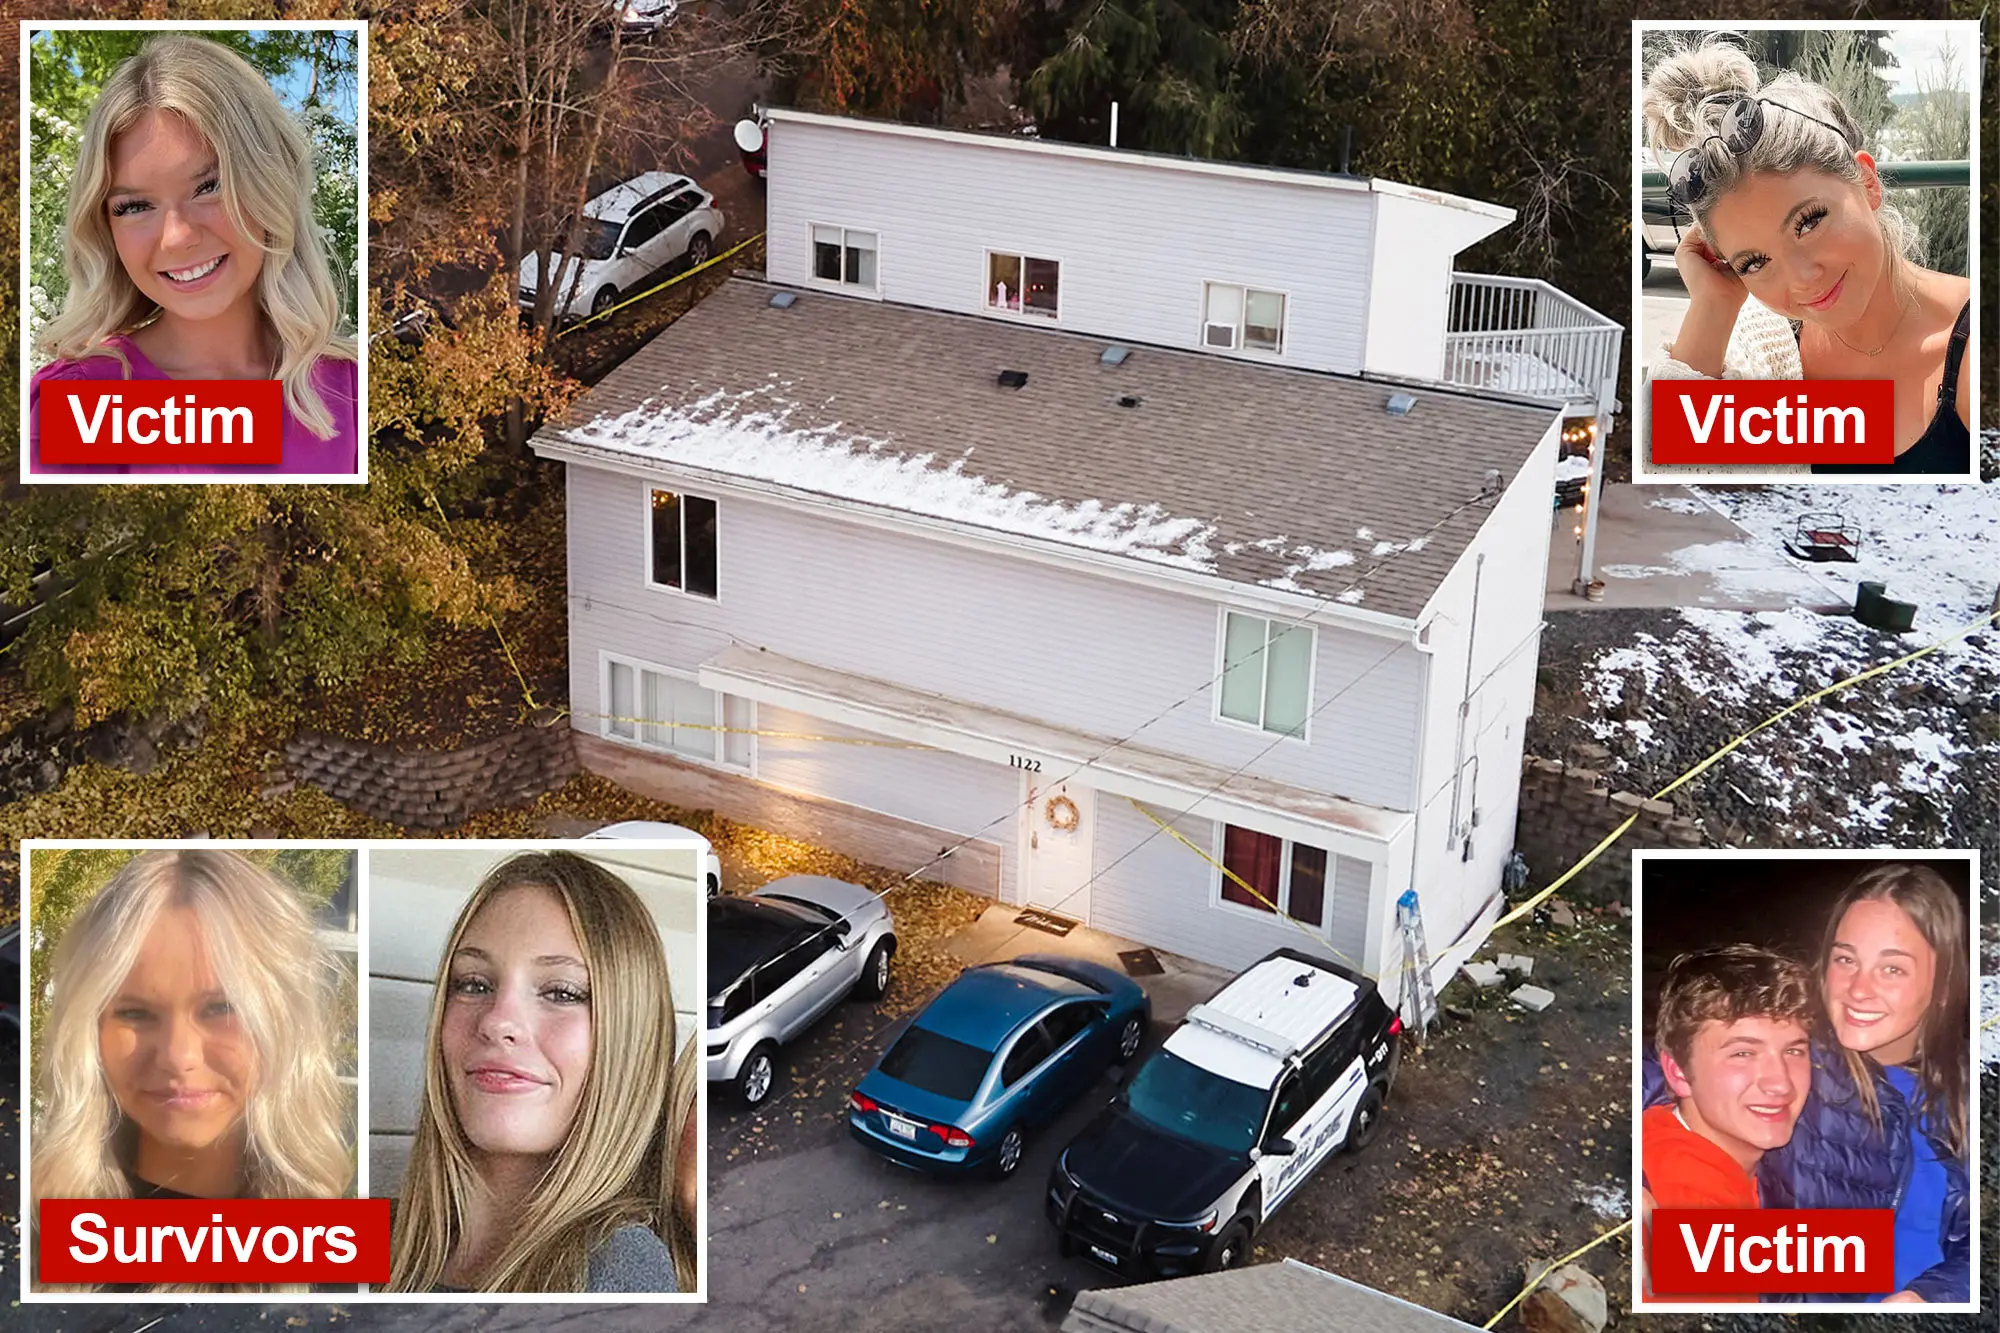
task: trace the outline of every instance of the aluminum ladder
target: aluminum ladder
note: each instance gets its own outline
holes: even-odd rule
[[[1412,889],[1404,891],[1397,903],[1397,914],[1404,944],[1404,974],[1399,1010],[1408,1012],[1412,998],[1416,1001],[1414,1016],[1420,1039],[1427,1036],[1429,1026],[1436,1018],[1437,1004],[1431,969],[1431,962],[1419,909],[1417,892]]]

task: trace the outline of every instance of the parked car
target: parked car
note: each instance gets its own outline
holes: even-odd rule
[[[782,877],[748,895],[715,897],[708,902],[708,1003],[706,1025],[706,1078],[729,1084],[745,1106],[760,1106],[769,1096],[775,1083],[777,1050],[849,993],[867,999],[878,999],[887,988],[896,941],[892,916],[881,898],[865,887],[821,876],[802,875]]]
[[[681,0],[621,0],[614,0],[625,41],[651,40],[659,31],[673,23],[678,14]]]
[[[1376,1136],[1398,1065],[1401,1024],[1371,981],[1333,962],[1281,948],[1240,975],[1204,1004],[1198,1004],[1124,1089],[1059,1156],[1052,1170],[1044,1203],[1064,1254],[1080,1253],[1117,1272],[1168,1277],[1241,1265],[1258,1231],[1301,1184],[1338,1149],[1363,1150]]]
[[[684,258],[691,267],[708,261],[726,220],[709,194],[686,177],[666,172],[650,172],[626,181],[596,196],[585,207],[579,258],[566,265],[561,251],[550,253],[550,276],[561,284],[556,303],[557,318],[577,317],[609,308],[648,276]],[[520,307],[532,310],[543,281],[537,254],[523,256],[518,272]]]
[[[707,897],[715,897],[721,890],[720,865],[711,843],[706,837],[683,826],[663,822],[641,821],[624,821],[605,826],[585,835],[587,839],[659,839],[674,838],[692,841],[698,848],[700,871]]]
[[[899,1165],[953,1175],[981,1170],[1004,1180],[1018,1168],[1029,1135],[1089,1089],[1110,1066],[1132,1060],[1140,1048],[1151,1010],[1140,986],[1114,970],[1083,960],[1045,955],[1030,955],[969,969],[932,1001],[865,1076],[850,1097],[849,1129],[859,1142]]]

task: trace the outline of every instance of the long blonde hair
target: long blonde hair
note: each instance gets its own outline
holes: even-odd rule
[[[105,1078],[99,1047],[99,1019],[125,981],[159,913],[182,906],[194,912],[223,988],[256,1052],[256,1073],[245,1107],[244,1198],[327,1198],[344,1196],[353,1182],[354,1162],[344,1091],[337,1079],[332,1013],[343,970],[317,939],[311,918],[293,891],[244,857],[219,849],[143,853],[119,870],[70,923],[56,949],[47,1014],[34,1036],[36,1113],[32,1160],[33,1198],[129,1198],[132,1138]]]
[[[669,1115],[666,1142],[671,1158],[666,1183],[670,1193],[668,1244],[674,1264],[679,1291],[692,1292],[697,1289],[697,1237],[699,1233],[699,1217],[686,1215],[680,1207],[679,1173],[696,1170],[696,1162],[681,1160],[685,1129],[697,1110],[697,1091],[703,1079],[705,1058],[696,1039],[687,1040],[674,1064],[668,1094]],[[697,1193],[697,1211],[702,1201]]]
[[[576,1118],[477,1286],[479,1291],[570,1292],[587,1288],[589,1255],[621,1225],[643,1225],[667,1241],[676,1144],[667,1138],[669,1085],[676,1024],[666,961],[658,932],[639,897],[618,877],[587,859],[565,851],[517,854],[485,876],[461,911],[441,954],[424,1055],[423,1084],[412,1150],[395,1215],[389,1291],[424,1292],[436,1289],[461,1238],[468,1205],[482,1187],[472,1148],[454,1109],[443,1055],[442,1030],[448,992],[443,976],[473,918],[496,895],[519,887],[551,891],[562,903],[589,975],[592,1055]]]
[[[158,308],[133,283],[117,253],[106,212],[111,141],[149,111],[174,112],[216,150],[221,201],[230,221],[265,252],[257,289],[260,308],[282,347],[278,370],[287,411],[314,435],[327,440],[338,432],[333,412],[311,378],[320,358],[356,360],[356,344],[342,318],[340,290],[313,215],[314,173],[311,143],[267,82],[239,55],[216,42],[193,36],[156,37],[112,73],[85,123],[68,200],[64,259],[69,285],[63,311],[44,329],[36,348],[45,361],[107,354],[132,369],[122,351],[105,340],[145,324]]]

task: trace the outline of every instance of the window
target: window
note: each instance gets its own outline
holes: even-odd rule
[[[1058,315],[1060,266],[1058,261],[990,252],[985,299],[987,308],[1054,318]]]
[[[833,938],[829,932],[821,932],[801,942],[795,942],[775,958],[758,968],[756,984],[759,1000],[771,998],[819,960],[833,944]]]
[[[656,205],[639,214],[632,220],[625,233],[622,243],[623,250],[627,252],[634,251],[657,237],[670,219],[667,205]]]
[[[1222,863],[1230,873],[1221,876],[1221,899],[1268,914],[1277,911],[1316,929],[1324,925],[1328,855],[1325,850],[1232,825],[1225,825]]]
[[[717,597],[717,503],[710,499],[655,489],[650,491],[649,524],[650,565],[648,575],[651,586],[678,589],[690,595],[713,599]]]
[[[1225,350],[1239,349],[1277,353],[1282,351],[1286,301],[1285,294],[1228,284],[1210,282],[1204,284],[1203,346]]]
[[[1089,1001],[1079,1001],[1065,1006],[1052,1012],[1044,1021],[1054,1048],[1059,1049],[1106,1011],[1102,1004]]]
[[[704,689],[687,678],[607,657],[603,734],[696,761],[746,771],[753,767],[754,715],[752,701]]]
[[[864,288],[871,291],[877,290],[877,257],[878,239],[876,233],[815,224],[812,229],[813,249],[813,276],[819,280]]]
[[[1050,1054],[1054,1048],[1044,1022],[1035,1025],[1021,1036],[1003,1063],[1001,1071],[1002,1086],[1012,1086]]]
[[[1283,735],[1304,739],[1308,718],[1315,631],[1309,627],[1231,612],[1224,616],[1223,671],[1218,704],[1220,716]]]

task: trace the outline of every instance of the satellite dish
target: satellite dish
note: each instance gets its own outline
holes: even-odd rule
[[[758,121],[746,118],[737,122],[734,128],[734,139],[740,150],[746,153],[756,153],[764,147],[765,133]]]

